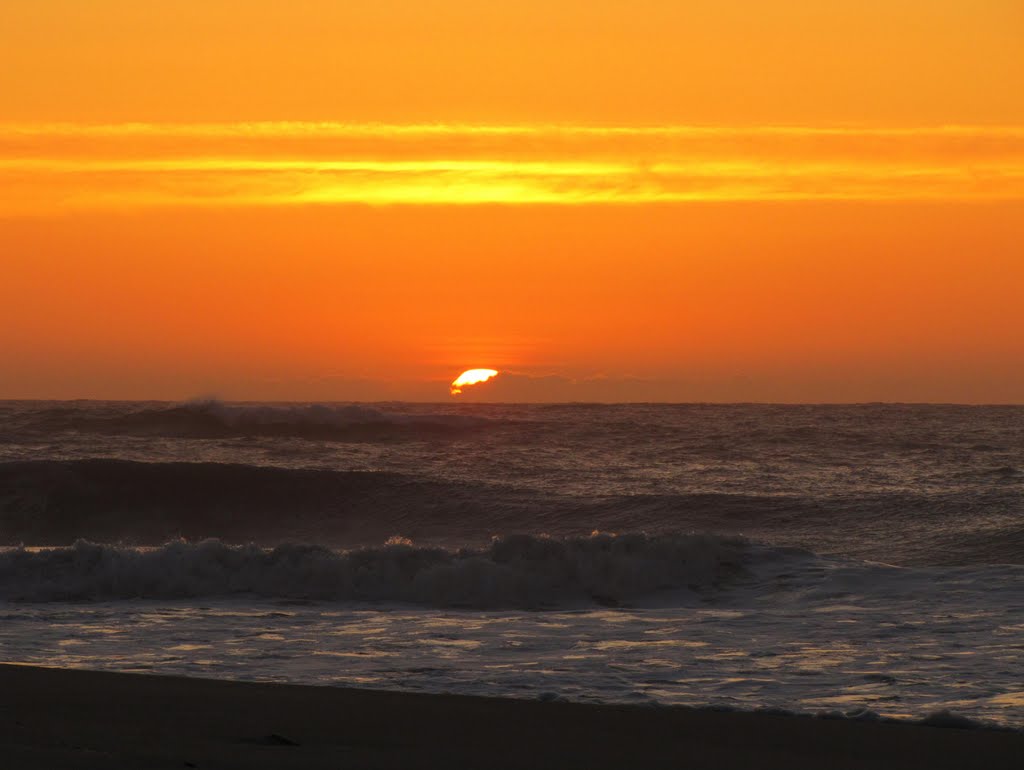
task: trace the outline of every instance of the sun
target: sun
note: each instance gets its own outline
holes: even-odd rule
[[[499,374],[497,370],[481,368],[466,370],[451,383],[450,390],[452,396],[462,393],[462,386],[473,385],[486,381]]]

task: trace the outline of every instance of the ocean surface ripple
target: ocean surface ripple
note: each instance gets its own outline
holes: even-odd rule
[[[1,402],[0,418],[0,657],[56,665],[533,697],[786,709],[915,718],[945,710],[1006,725],[1024,726],[1024,692],[1020,685],[1024,621],[1024,408],[926,405],[736,405],[238,404],[200,401],[179,404],[119,402]]]

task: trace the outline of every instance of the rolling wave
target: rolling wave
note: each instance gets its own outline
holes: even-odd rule
[[[396,602],[479,608],[539,608],[580,604],[616,605],[676,594],[674,600],[693,600],[694,593],[714,591],[746,574],[747,566],[760,559],[809,558],[809,554],[767,549],[740,538],[694,535],[596,534],[586,537],[559,539],[521,535],[496,538],[486,548],[453,550],[414,546],[406,541],[392,541],[379,547],[338,552],[316,545],[287,544],[269,550],[253,546],[230,546],[214,539],[196,543],[174,542],[152,550],[79,542],[67,548],[37,550],[15,549],[0,551],[0,598],[17,601],[111,600],[247,596],[300,600]]]
[[[1015,500],[996,491],[962,496],[907,493],[825,497],[711,493],[586,496],[553,493],[509,484],[489,484],[380,471],[341,471],[201,462],[156,463],[108,459],[20,461],[0,463],[0,545],[67,546],[80,539],[154,547],[175,539],[194,541],[215,538],[225,542],[269,546],[299,541],[342,549],[377,544],[396,534],[427,544],[450,546],[481,546],[497,534],[516,533],[579,536],[594,531],[668,533],[686,531],[748,536],[764,542],[811,549],[818,553],[910,566],[1024,563],[1024,526]]]
[[[462,545],[487,542],[493,534],[516,532],[579,535],[595,531],[699,531],[736,532],[815,515],[819,506],[812,501],[752,495],[709,494],[675,495],[632,495],[596,498],[552,494],[515,486],[421,478],[395,472],[326,470],[202,462],[159,463],[109,459],[23,461],[0,463],[0,545],[59,546],[81,539],[155,546],[179,538],[195,541],[214,537],[228,542],[272,545],[295,540],[339,547],[376,544],[397,533],[424,542]]]
[[[463,520],[484,522],[502,506],[489,505],[487,490],[479,486],[418,479],[391,472],[335,471],[211,463],[151,463],[105,459],[57,461],[0,462],[0,544],[67,545],[81,538],[102,542],[126,542],[138,545],[157,545],[179,537],[191,540],[215,537],[234,542],[276,543],[292,539],[346,546],[380,541],[397,531],[424,534],[438,524],[440,529]]]

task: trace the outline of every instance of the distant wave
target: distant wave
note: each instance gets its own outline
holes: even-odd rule
[[[560,539],[522,535],[497,538],[486,548],[453,551],[394,541],[380,547],[341,552],[314,545],[283,545],[272,549],[227,545],[215,539],[193,544],[178,541],[152,550],[79,542],[68,548],[0,551],[0,596],[11,601],[167,599],[247,595],[265,598],[416,603],[437,606],[540,608],[580,603],[617,605],[681,591],[693,600],[693,592],[713,591],[744,575],[747,566],[759,558],[775,559],[793,557],[795,552],[769,550],[740,538],[694,535],[596,534],[586,537]]]
[[[53,431],[64,430],[109,434],[190,438],[222,438],[251,436],[284,437],[345,441],[371,441],[459,434],[497,424],[496,420],[480,416],[438,413],[407,413],[359,404],[341,405],[304,404],[290,405],[229,404],[215,400],[199,400],[171,406],[153,406],[134,411],[96,409],[89,411],[63,406],[40,411],[21,420],[21,430]]]

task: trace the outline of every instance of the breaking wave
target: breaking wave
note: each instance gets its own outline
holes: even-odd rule
[[[384,471],[352,471],[204,462],[144,462],[98,459],[0,462],[0,546],[67,546],[79,540],[155,547],[178,538],[194,542],[211,538],[237,544],[254,543],[265,546],[302,541],[341,549],[378,544],[397,532],[420,543],[453,547],[484,545],[495,534],[518,532],[573,538],[593,531],[696,532],[749,536],[765,543],[810,548],[818,553],[907,566],[941,566],[1024,563],[1024,535],[1018,499],[980,490],[969,497],[901,492],[828,497],[716,493],[635,494],[583,497],[510,484],[483,483]]]
[[[158,545],[180,537],[192,541],[216,537],[230,542],[272,545],[287,541],[315,542],[337,547],[379,543],[396,532],[422,539],[435,535],[465,543],[468,536],[523,529],[501,525],[525,516],[535,503],[535,496],[513,489],[428,479],[384,471],[340,471],[213,463],[151,463],[106,459],[57,461],[27,461],[0,463],[0,545],[61,546],[83,539],[99,542],[125,542],[137,545]]]
[[[794,549],[769,549],[741,538],[698,535],[594,534],[588,537],[558,539],[520,535],[495,538],[487,548],[452,550],[415,546],[407,541],[393,540],[379,547],[339,552],[315,545],[289,544],[266,550],[255,546],[230,546],[214,539],[198,543],[174,542],[153,550],[80,542],[66,548],[36,550],[12,549],[0,552],[0,598],[19,601],[115,600],[247,596],[300,600],[395,602],[478,608],[535,608],[594,603],[613,606],[678,592],[712,591],[746,574],[755,561],[811,557]]]

